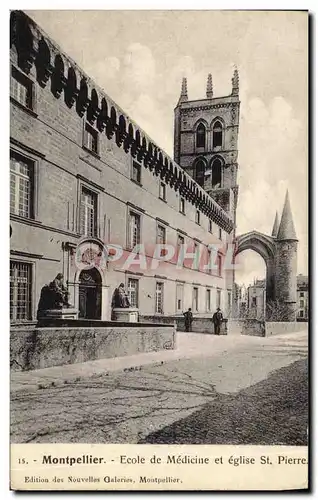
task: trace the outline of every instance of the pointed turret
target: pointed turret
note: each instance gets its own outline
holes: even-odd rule
[[[180,97],[178,103],[179,104],[183,102],[187,102],[188,100],[187,83],[187,79],[185,76],[182,80],[182,84]]]
[[[208,76],[207,81],[206,95],[207,99],[212,99],[213,97],[213,87],[212,76],[209,72]]]
[[[237,68],[235,67],[232,79],[232,95],[239,95],[239,74]]]
[[[278,233],[279,225],[279,220],[278,213],[276,210],[276,213],[273,227],[272,232],[272,234],[271,235],[276,238]]]
[[[277,240],[297,240],[291,209],[288,190],[287,189],[284,206],[277,236]]]

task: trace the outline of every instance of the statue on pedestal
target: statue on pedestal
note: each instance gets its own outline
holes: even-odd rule
[[[115,290],[113,295],[112,302],[112,309],[115,308],[129,308],[130,304],[129,299],[124,287],[124,283],[121,283]]]
[[[37,317],[41,316],[41,312],[46,311],[72,307],[68,300],[70,294],[64,284],[63,278],[63,274],[58,273],[54,280],[47,285],[43,286],[38,306]]]

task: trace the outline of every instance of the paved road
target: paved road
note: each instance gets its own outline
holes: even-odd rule
[[[168,359],[155,365],[143,363],[135,370],[99,372],[92,376],[86,375],[84,368],[82,378],[78,380],[67,380],[61,370],[59,379],[55,378],[52,386],[32,386],[23,390],[13,390],[11,398],[11,440],[16,443],[34,442],[136,443],[148,438],[147,436],[203,409],[210,403],[215,404],[221,395],[234,395],[247,388],[267,379],[271,384],[270,374],[281,368],[307,358],[307,331],[267,338],[234,337],[218,338],[196,334],[189,335],[189,352],[177,359]],[[290,378],[284,374],[284,385]],[[256,397],[262,398],[262,393],[256,391]],[[211,345],[220,346],[212,351]],[[291,375],[290,380],[291,387],[294,382]]]

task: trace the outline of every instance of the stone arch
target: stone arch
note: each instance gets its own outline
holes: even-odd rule
[[[90,313],[86,316],[82,314],[81,317],[85,317],[88,319],[95,319],[110,320],[110,308],[108,292],[109,292],[109,286],[107,283],[107,268],[108,254],[107,249],[101,239],[94,237],[84,237],[78,244],[74,256],[75,265],[74,286],[74,299],[75,307],[83,311],[83,302],[89,298],[92,300],[96,300],[96,304],[98,308],[96,315]],[[95,287],[95,291],[87,289],[88,293],[88,297],[83,297],[85,294],[85,282],[84,277],[87,277],[86,284],[87,287]],[[93,305],[89,310],[93,311]]]
[[[195,128],[195,147],[198,148],[202,149],[201,148],[205,149],[207,144],[207,130],[208,132],[207,124],[205,121],[201,120],[200,119]]]
[[[193,176],[196,181],[200,186],[204,187],[205,175],[205,173],[207,165],[206,159],[204,157],[200,156],[201,157],[196,158],[193,164]]]
[[[219,116],[214,118],[211,124],[212,140],[212,149],[219,148],[223,149],[224,141],[225,125],[224,120],[220,117]]]
[[[213,156],[210,162],[211,177],[212,189],[214,188],[218,188],[223,186],[223,173],[225,162],[224,158],[220,155],[215,155],[217,156]]]
[[[266,302],[277,300],[276,299],[275,267],[276,257],[276,246],[273,238],[257,231],[253,231],[240,235],[236,239],[235,257],[237,255],[245,250],[253,250],[263,258],[266,266]]]

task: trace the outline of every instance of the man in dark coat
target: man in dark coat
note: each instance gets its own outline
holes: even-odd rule
[[[191,309],[190,307],[187,311],[183,313],[185,320],[185,328],[186,332],[190,332],[192,331],[192,327],[193,315]]]
[[[213,315],[212,319],[214,326],[214,334],[218,335],[220,334],[220,330],[221,324],[223,320],[223,316],[221,311],[219,307],[218,307],[216,312]]]

